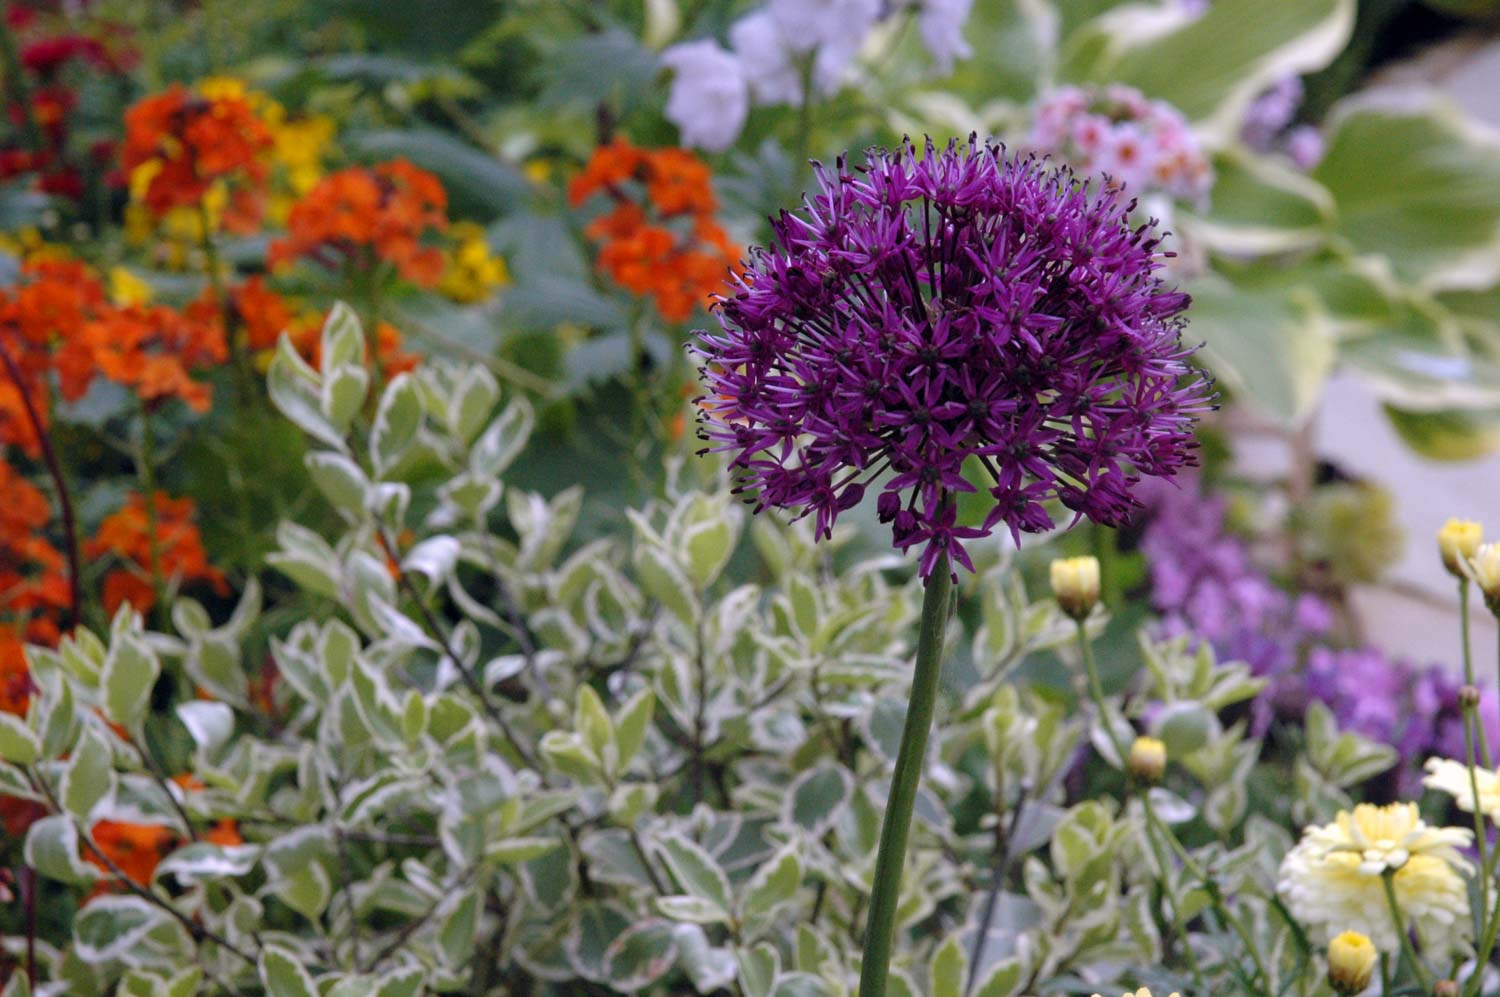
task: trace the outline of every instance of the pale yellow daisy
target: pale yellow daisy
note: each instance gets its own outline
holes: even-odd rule
[[[1500,823],[1500,771],[1488,769],[1482,766],[1476,766],[1472,786],[1467,763],[1433,757],[1427,760],[1425,767],[1428,773],[1424,778],[1424,786],[1449,794],[1453,797],[1459,809],[1471,813],[1475,811],[1474,788],[1478,790],[1480,812],[1494,822]]]
[[[1400,942],[1388,906],[1382,877],[1388,872],[1404,918],[1416,928],[1425,945],[1445,950],[1463,943],[1472,928],[1464,876],[1473,868],[1457,849],[1470,844],[1473,832],[1465,828],[1434,828],[1423,821],[1415,804],[1399,803],[1383,806],[1360,804],[1351,811],[1341,811],[1333,823],[1306,828],[1302,840],[1284,857],[1277,887],[1292,914],[1321,941],[1328,942],[1340,931],[1357,931],[1371,938],[1382,951],[1395,951]]]

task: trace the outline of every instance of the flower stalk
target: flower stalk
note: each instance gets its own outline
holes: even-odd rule
[[[942,663],[943,640],[949,614],[952,579],[947,556],[941,554],[926,584],[921,612],[918,646],[909,702],[879,842],[861,968],[859,997],[885,997],[907,844],[933,716]]]

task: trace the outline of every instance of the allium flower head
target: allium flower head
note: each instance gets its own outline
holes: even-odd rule
[[[1394,951],[1400,943],[1391,921],[1382,877],[1389,873],[1400,908],[1428,946],[1460,945],[1470,925],[1467,887],[1462,876],[1472,868],[1458,850],[1472,842],[1470,829],[1432,827],[1423,821],[1414,803],[1398,803],[1385,806],[1359,804],[1351,811],[1341,811],[1333,823],[1309,828],[1281,864],[1278,889],[1294,917],[1322,940],[1330,940],[1337,931],[1354,930],[1369,936],[1382,951]]]
[[[1194,461],[1193,418],[1210,404],[1209,387],[1190,367],[1180,335],[1187,296],[1168,288],[1157,274],[1162,254],[1149,227],[1130,228],[1127,205],[1116,193],[1076,182],[1072,173],[1029,158],[1012,158],[971,138],[966,145],[871,152],[863,170],[816,168],[820,192],[773,222],[774,245],[750,251],[745,271],[715,306],[722,329],[701,335],[696,351],[705,363],[700,434],[713,452],[730,452],[739,491],[757,505],[814,513],[820,536],[878,480],[878,512],[902,550],[925,544],[920,568],[925,578],[943,552],[973,570],[962,543],[1005,526],[1014,538],[1055,525],[1042,503],[1055,498],[1081,518],[1117,525],[1138,505],[1132,490],[1141,475],[1169,475]],[[995,502],[981,526],[958,523],[953,494],[982,490]]]

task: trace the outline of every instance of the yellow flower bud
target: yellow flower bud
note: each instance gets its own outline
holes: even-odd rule
[[[1482,542],[1482,528],[1480,524],[1469,520],[1449,519],[1437,534],[1438,545],[1443,564],[1448,571],[1458,577],[1462,577],[1464,562],[1475,555]]]
[[[1488,543],[1480,546],[1462,565],[1464,573],[1480,588],[1491,611],[1500,617],[1500,543]]]
[[[1167,762],[1167,748],[1162,740],[1146,736],[1141,736],[1136,738],[1129,750],[1127,769],[1133,777],[1144,782],[1151,783],[1159,781],[1164,774]]]
[[[1345,931],[1331,940],[1328,950],[1328,982],[1335,992],[1346,997],[1361,993],[1369,986],[1377,958],[1377,950],[1369,938],[1363,934],[1352,931]]]
[[[1070,558],[1053,559],[1050,566],[1050,581],[1058,604],[1065,613],[1076,620],[1087,618],[1100,597],[1100,566],[1098,560],[1090,555]]]

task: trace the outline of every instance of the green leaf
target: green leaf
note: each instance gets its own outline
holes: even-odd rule
[[[176,704],[175,711],[199,749],[205,751],[215,751],[227,743],[234,731],[234,714],[229,706],[221,702],[194,700]]]
[[[714,924],[727,922],[730,917],[729,913],[717,904],[709,900],[696,896],[677,895],[656,898],[655,905],[658,911],[673,920],[699,924]]]
[[[787,845],[757,869],[746,887],[742,908],[743,916],[748,919],[768,913],[780,905],[793,899],[802,883],[803,869],[794,845]]]
[[[604,953],[604,977],[614,989],[629,993],[644,989],[667,973],[677,960],[677,947],[673,927],[670,923],[656,919],[649,919],[636,924],[614,939]]]
[[[96,964],[117,960],[138,947],[152,930],[165,921],[168,915],[157,907],[136,896],[104,895],[93,899],[78,914],[73,923],[74,951],[84,962]]]
[[[370,435],[370,457],[377,474],[383,475],[397,463],[415,438],[421,422],[422,407],[417,385],[410,375],[402,373],[392,379],[383,392]]]
[[[354,419],[364,407],[371,381],[370,374],[363,366],[346,365],[326,370],[320,395],[320,408],[332,427],[341,434],[347,432]]]
[[[1011,997],[1023,983],[1024,966],[1017,958],[1010,958],[1001,961],[992,968],[987,975],[981,977],[974,991],[974,997]]]
[[[94,807],[112,792],[115,779],[112,754],[107,744],[91,727],[86,727],[63,770],[59,795],[65,810],[87,826]]]
[[[655,705],[655,694],[648,686],[640,690],[623,705],[614,721],[614,741],[617,753],[618,771],[624,771],[640,749],[650,727]]]
[[[543,837],[500,838],[485,845],[484,854],[487,860],[500,864],[513,864],[530,861],[559,847],[559,843],[556,839]]]
[[[448,906],[444,916],[439,922],[438,943],[446,965],[456,969],[465,965],[473,954],[479,923],[481,896],[476,890],[467,890]]]
[[[1427,412],[1411,412],[1389,404],[1384,406],[1385,414],[1405,444],[1418,454],[1429,459],[1445,461],[1463,461],[1474,460],[1500,450],[1500,410],[1471,411],[1452,409]]]
[[[474,475],[482,479],[498,479],[520,454],[530,437],[534,423],[534,412],[529,402],[519,397],[510,402],[505,408],[486,428],[469,453],[469,468]]]
[[[26,863],[48,878],[64,883],[75,884],[88,884],[99,878],[99,872],[91,865],[84,862],[79,853],[80,844],[75,823],[69,816],[54,815],[37,820],[28,830],[23,851]]]
[[[798,775],[787,791],[782,816],[784,822],[801,827],[814,837],[819,837],[830,828],[849,801],[853,790],[853,780],[847,769],[829,762],[825,762]]]
[[[929,967],[929,997],[962,997],[964,980],[967,967],[967,959],[958,934],[950,935],[938,948]]]
[[[318,997],[319,992],[311,976],[292,952],[282,948],[268,945],[262,950],[258,963],[259,976],[267,991],[268,997]]]
[[[366,364],[366,339],[360,319],[352,307],[341,300],[335,302],[324,321],[320,335],[320,355],[322,370],[333,371],[346,365],[362,367]]]
[[[596,758],[605,758],[606,749],[613,746],[614,738],[613,724],[600,698],[591,686],[583,684],[578,687],[574,715],[574,726]]]
[[[1333,327],[1319,298],[1310,290],[1285,286],[1262,278],[1264,274],[1238,272],[1239,282],[1219,273],[1208,273],[1188,286],[1194,300],[1189,311],[1190,335],[1203,338],[1206,344],[1203,354],[1212,370],[1264,415],[1288,427],[1299,425],[1315,407],[1334,362],[1336,351]]]
[[[17,765],[28,766],[36,762],[40,757],[41,743],[36,733],[30,729],[22,718],[11,713],[0,710],[0,759]]]
[[[1216,252],[1257,255],[1306,249],[1323,243],[1330,233],[1335,212],[1333,197],[1321,185],[1273,159],[1236,148],[1221,153],[1214,160],[1215,175],[1211,211],[1184,221],[1194,238]]]
[[[679,835],[671,835],[658,842],[658,851],[680,887],[692,895],[709,901],[726,912],[733,909],[733,900],[727,876],[715,860],[699,844]]]
[[[1090,22],[1066,41],[1063,72],[1065,78],[1098,83],[1125,83],[1173,104],[1211,140],[1221,145],[1235,135],[1245,110],[1260,92],[1277,79],[1323,68],[1345,47],[1354,26],[1355,0],[1300,0],[1294,3],[1265,3],[1260,0],[1216,0],[1199,14],[1160,5],[1122,4]]]
[[[336,430],[323,414],[321,398],[322,377],[301,358],[287,335],[282,335],[267,374],[268,393],[272,401],[284,415],[307,434],[337,449],[344,449],[343,434]]]
[[[1331,115],[1326,153],[1311,175],[1328,189],[1337,205],[1337,232],[1355,252],[1377,254],[1388,260],[1398,276],[1430,288],[1486,286],[1500,277],[1500,144],[1469,121],[1455,106],[1433,97],[1424,101],[1375,95],[1350,98]]]
[[[691,625],[699,610],[695,590],[683,571],[660,546],[647,542],[638,542],[635,547],[634,561],[642,588],[685,624]]]
[[[126,631],[115,636],[107,653],[101,675],[104,712],[110,720],[132,730],[136,730],[145,713],[152,689],[160,671],[160,662],[141,637]]]

